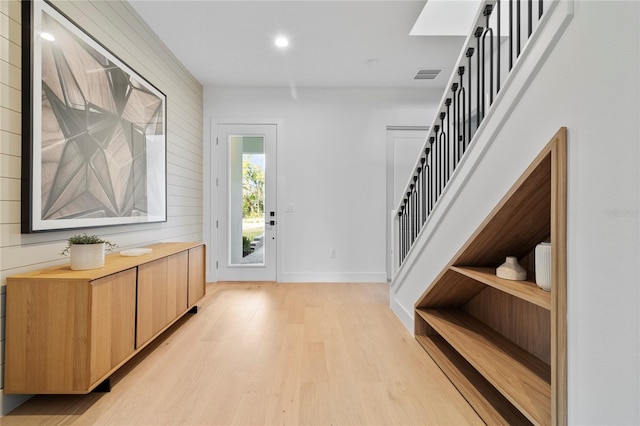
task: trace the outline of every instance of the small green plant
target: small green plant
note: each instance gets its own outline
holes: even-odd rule
[[[107,251],[113,250],[117,245],[109,241],[105,240],[101,238],[96,235],[88,235],[85,233],[83,234],[78,234],[74,235],[68,239],[68,246],[59,254],[64,256],[69,254],[70,247],[73,245],[80,245],[97,244],[104,243]]]
[[[243,257],[245,257],[249,254],[251,253],[251,238],[250,240],[247,236],[243,236],[242,238],[243,242]]]

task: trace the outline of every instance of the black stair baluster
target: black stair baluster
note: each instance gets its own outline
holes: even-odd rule
[[[439,143],[440,157],[440,177],[439,196],[440,196],[446,183],[445,176],[446,178],[445,170],[446,148],[447,136],[448,136],[445,132],[444,121],[446,114],[445,112],[441,112],[440,115],[441,127],[441,131]]]
[[[512,67],[513,69],[513,0],[509,0],[509,70],[510,72]]]
[[[422,169],[422,173],[420,176],[420,196],[421,200],[420,207],[422,211],[422,223],[420,223],[420,227],[422,228],[427,220],[427,167],[426,165],[427,161],[427,157],[420,157],[420,166]]]
[[[419,210],[418,193],[417,186],[418,176],[414,175],[413,177],[414,187],[413,191],[414,207],[414,219],[413,223],[414,229],[414,242],[420,230],[419,223]]]
[[[415,177],[415,190],[416,204],[415,208],[416,212],[416,235],[420,234],[421,226],[421,205],[420,192],[419,187],[420,189],[421,179],[418,173]]]
[[[458,83],[453,83],[451,89],[453,94],[452,98],[453,106],[453,132],[451,140],[452,140],[452,174],[455,169],[457,165],[458,153],[459,138],[461,137],[459,131],[459,106],[457,93],[458,89]]]
[[[409,209],[408,198],[406,199],[405,218],[405,238],[406,236],[405,245],[405,259],[407,255],[410,247],[410,238],[409,217]]]
[[[445,100],[446,110],[445,114],[447,122],[445,142],[444,159],[445,166],[444,173],[444,182],[443,187],[447,185],[450,175],[450,157],[451,143],[450,108],[452,101],[451,97]]]
[[[458,156],[456,160],[458,164],[464,152],[464,148],[466,141],[466,108],[465,89],[463,85],[463,80],[465,69],[464,67],[459,67],[458,72],[460,79],[460,83],[459,81],[460,88],[458,92],[458,98],[459,118],[458,116],[459,124],[459,133],[460,139],[458,143]]]
[[[408,220],[409,232],[409,248],[413,245],[414,236],[413,219],[413,204],[412,200],[413,196],[413,184],[409,184],[409,192],[407,192],[408,204],[408,216],[409,222]]]
[[[475,36],[477,41],[477,47],[476,51],[477,55],[477,80],[476,93],[477,97],[476,102],[477,109],[476,126],[476,132],[479,127],[482,120],[482,105],[481,101],[483,94],[483,85],[481,85],[481,79],[483,75],[483,62],[484,62],[481,58],[483,55],[481,48],[481,42],[480,38],[484,32],[484,30],[482,27],[478,27],[475,32]]]
[[[407,222],[408,230],[408,248],[409,250],[412,245],[413,236],[412,217],[413,214],[412,209],[412,201],[411,203],[412,189],[410,184],[408,190],[407,195],[407,214],[408,224]]]
[[[410,212],[409,207],[409,200],[408,195],[406,199],[405,197],[405,235],[406,239],[405,246],[405,259],[409,250],[410,244],[410,238],[411,238],[409,222],[409,216]]]
[[[413,231],[413,240],[412,244],[417,238],[418,231],[417,222],[417,195],[415,183],[413,185],[412,191],[412,195],[413,217],[412,223]],[[413,181],[416,182],[417,177],[413,175]]]
[[[399,265],[401,265],[403,261],[403,236],[402,232],[403,220],[402,207],[398,212],[398,251]]]
[[[437,202],[439,193],[437,189],[440,181],[439,177],[440,169],[439,161],[440,153],[440,147],[438,146],[439,142],[439,132],[440,126],[435,124],[434,128],[435,132],[434,151],[434,158],[433,156],[434,161],[433,165],[434,171],[433,169],[434,177],[434,207]]]
[[[443,149],[446,142],[446,137],[444,132],[441,132],[440,137],[438,142],[439,144],[439,148],[441,153],[440,164],[439,163],[440,169],[440,183],[438,189],[438,199],[442,195],[443,189],[445,185],[444,166],[443,167],[444,159],[444,154]]]
[[[533,4],[533,0],[528,0],[528,38],[530,38],[532,33],[532,25],[533,9],[532,11]]]
[[[509,56],[509,70],[510,72],[513,66],[513,0],[509,0]]]
[[[399,238],[399,256],[401,260],[401,265],[404,258],[404,208],[401,204],[401,207],[399,213],[399,232],[398,230]]]
[[[405,249],[405,259],[407,255],[410,248],[410,228],[409,224],[410,218],[409,201],[408,197],[406,200],[405,217],[405,232],[406,236]]]
[[[430,214],[432,210],[434,202],[433,197],[434,199],[433,183],[434,185],[434,145],[435,137],[430,135],[429,140],[429,147],[424,151],[429,157],[429,172],[428,195],[428,214]]]
[[[497,34],[496,41],[497,45],[496,70],[496,94],[499,93],[501,86],[500,76],[501,66],[501,21],[501,0],[496,0],[497,16]]]
[[[422,226],[423,216],[422,207],[423,201],[422,192],[423,188],[422,183],[422,172],[423,170],[422,165],[419,165],[417,169],[417,181],[416,185],[417,199],[418,221],[418,229],[421,230]]]
[[[516,58],[519,58],[521,51],[521,9],[520,5],[521,1],[520,0],[516,0]]]
[[[400,227],[399,231],[400,239],[400,250],[399,248],[401,260],[404,260],[404,240],[405,242],[404,235],[404,207],[405,206],[401,205],[401,211],[400,209],[401,214],[400,219]]]
[[[398,266],[401,266],[403,262],[402,251],[402,235],[401,231],[402,221],[402,210],[400,209],[397,213],[398,223],[397,248],[398,262]]]
[[[494,47],[493,30],[490,26],[490,16],[492,12],[492,7],[489,3],[485,8],[483,13],[486,18],[486,27],[482,39],[483,53],[483,82],[482,87],[483,97],[486,96],[485,84],[486,76],[484,73],[486,72],[484,60],[485,59],[487,47],[486,48],[487,35],[489,38],[489,101],[489,106],[491,106],[493,102],[493,83],[494,61]],[[483,119],[485,115],[485,108],[483,105]]]
[[[408,224],[407,222],[408,230],[408,251],[409,251],[412,245],[413,236],[412,217],[413,213],[412,211],[412,207],[411,196],[412,192],[408,192],[407,194],[408,200],[407,216]]]
[[[466,54],[468,61],[468,124],[467,122],[468,130],[468,137],[465,141],[464,150],[465,152],[468,145],[471,141],[473,136],[472,127],[472,71],[472,59],[474,52],[474,48],[468,48]]]

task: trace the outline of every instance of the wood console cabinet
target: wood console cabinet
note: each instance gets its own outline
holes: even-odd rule
[[[163,243],[150,246],[152,253],[136,257],[127,257],[114,254],[106,256],[104,268],[85,271],[71,271],[68,265],[17,275],[7,279],[6,320],[5,393],[53,393],[57,394],[88,393],[106,380],[115,371],[193,307],[205,295],[205,246],[200,243]]]

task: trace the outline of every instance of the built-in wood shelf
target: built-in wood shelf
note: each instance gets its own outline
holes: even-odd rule
[[[507,399],[531,421],[536,424],[547,424],[551,416],[550,411],[551,388],[550,383],[550,367],[462,310],[426,310],[418,309],[418,314],[445,340]]]
[[[566,338],[566,128],[561,128],[429,286],[415,304],[415,335],[417,340],[487,424],[519,424],[554,425],[567,423]],[[508,255],[523,259],[532,268],[536,245],[545,240],[551,240],[551,292],[546,292],[530,281],[513,281],[496,277],[495,271]]]
[[[519,281],[500,278],[495,275],[495,268],[467,267],[451,266],[450,269],[475,280],[492,287],[539,306],[547,310],[551,310],[551,293],[543,290],[534,283],[529,281]]]
[[[449,378],[456,388],[464,395],[466,400],[487,424],[525,425],[530,423],[526,417],[518,410],[499,392],[470,364],[440,336],[436,335],[431,336],[419,335],[415,337],[423,348],[428,352],[439,367]]]

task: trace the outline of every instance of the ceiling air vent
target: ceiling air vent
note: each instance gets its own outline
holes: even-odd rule
[[[417,73],[414,77],[415,80],[432,80],[436,78],[440,72],[442,70],[421,69],[419,69]]]

